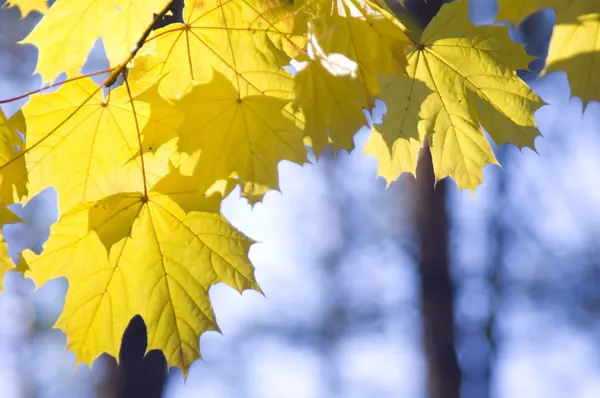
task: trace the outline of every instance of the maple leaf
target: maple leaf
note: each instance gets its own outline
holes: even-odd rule
[[[403,172],[415,173],[417,150],[425,136],[429,137],[436,180],[449,176],[455,180],[459,187],[473,190],[481,183],[483,166],[498,163],[480,126],[483,126],[497,144],[510,142],[520,147],[533,147],[534,139],[539,133],[535,126],[533,114],[544,102],[516,75],[515,69],[526,67],[530,59],[520,46],[509,40],[506,27],[487,26],[476,27],[468,20],[468,1],[460,0],[443,6],[438,14],[427,27],[409,54],[408,76],[395,77],[381,96],[388,106],[383,127],[375,129],[366,147],[366,153],[374,155],[379,161],[378,173],[391,182]],[[413,78],[422,83],[433,92],[426,97],[421,84],[413,84]]]
[[[179,98],[188,93],[178,106],[187,117],[187,121],[180,131],[180,150],[190,154],[200,150],[202,155],[189,158],[191,163],[197,161],[202,173],[197,173],[199,189],[204,190],[220,179],[237,178],[242,188],[242,194],[252,203],[259,201],[267,190],[277,188],[277,164],[282,159],[304,162],[306,151],[302,139],[302,115],[295,114],[288,105],[294,94],[294,77],[282,67],[290,63],[290,56],[299,53],[303,35],[293,23],[293,7],[285,1],[276,0],[268,2],[254,0],[224,1],[187,1],[184,10],[184,24],[173,24],[156,31],[148,42],[156,44],[156,55],[136,58],[130,76],[141,85],[154,82],[160,77],[160,92],[168,98]]]
[[[247,289],[260,290],[253,276],[253,268],[248,259],[248,252],[251,241],[233,228],[225,218],[218,213],[192,211],[187,213],[166,194],[151,191],[147,197],[141,191],[111,195],[98,201],[84,204],[63,215],[58,223],[52,227],[52,234],[41,256],[25,255],[30,269],[27,273],[39,285],[58,276],[67,276],[69,286],[64,309],[55,326],[63,330],[67,336],[68,347],[76,354],[77,360],[90,364],[104,351],[117,358],[123,332],[132,316],[139,313],[146,322],[148,333],[148,350],[159,349],[163,351],[169,366],[179,366],[186,375],[190,363],[200,357],[199,338],[204,331],[219,331],[208,294],[209,287],[218,282],[223,282],[241,292]],[[204,195],[187,187],[178,187],[171,184],[169,188],[171,194],[191,195],[186,202],[198,204],[204,200]],[[152,162],[151,154],[145,154],[146,162]]]
[[[186,2],[184,10],[184,23],[175,23],[154,32],[148,43],[156,42],[156,56],[145,60],[142,66],[135,65],[131,72],[152,77],[165,75],[160,84],[161,93],[170,98],[180,97],[196,82],[206,83],[212,79],[213,71],[217,71],[227,77],[242,96],[256,94],[275,95],[288,99],[293,97],[293,78],[290,73],[281,68],[289,63],[290,57],[302,49],[296,41],[301,35],[294,31],[293,16],[293,8],[286,0],[236,0],[232,1],[212,0],[191,0]],[[142,71],[136,70],[141,67]]]
[[[128,191],[129,180],[125,177],[127,168],[142,169],[139,137],[149,148],[176,135],[175,131],[182,119],[174,109],[168,110],[169,104],[157,95],[157,90],[140,94],[141,100],[131,98],[126,85],[110,91],[108,98],[104,99],[99,86],[87,77],[64,85],[54,93],[34,96],[23,109],[28,131],[26,161],[29,174],[29,190],[34,194],[49,186],[54,186],[58,193],[61,211],[66,212],[83,203],[99,200],[109,195]],[[170,117],[154,118],[157,114]]]
[[[369,97],[366,106],[372,107],[374,99],[380,94],[379,77],[387,74],[403,75],[406,64],[405,47],[411,43],[405,32],[406,28],[388,12],[370,0],[321,0],[315,1],[307,0],[297,6],[301,10],[310,5],[309,9],[316,7],[322,10],[312,21],[316,38],[326,54],[338,53],[357,63],[360,78]]]
[[[284,110],[289,101],[266,95],[240,95],[229,79],[216,71],[210,83],[196,86],[178,102],[177,106],[187,117],[180,129],[178,146],[181,151],[191,155],[197,152],[199,156],[190,157],[191,161],[195,162],[200,190],[205,191],[217,181],[230,178],[233,173],[237,176],[247,198],[252,202],[259,200],[268,189],[276,189],[278,185],[277,167],[280,160],[288,160],[302,164],[306,159],[306,150],[303,143],[303,132]]]
[[[296,63],[295,90],[294,107],[302,110],[305,118],[305,132],[310,139],[313,152],[318,156],[326,145],[332,143],[334,151],[345,150],[351,151],[354,146],[353,139],[354,133],[367,122],[363,110],[368,104],[367,94],[359,79],[355,76],[357,67],[355,63],[345,57],[334,54],[326,55],[318,44],[315,37],[311,36],[307,47],[308,61]]]
[[[305,131],[314,152],[318,156],[324,147],[331,143],[335,152],[354,149],[353,137],[356,131],[367,122],[362,109],[370,109],[381,90],[377,79],[382,75],[403,75],[406,63],[405,48],[409,42],[404,26],[388,12],[369,0],[307,0],[296,2],[297,14],[304,15],[308,29],[306,52],[296,62],[297,69],[294,107],[302,111],[305,123]]]
[[[47,0],[9,0],[2,6],[9,6],[7,7],[16,6],[20,9],[23,18],[27,17],[31,12],[36,11],[41,13],[45,13],[48,9]]]
[[[571,1],[553,0],[500,0],[499,5],[498,19],[518,23],[527,16],[544,8],[550,7],[556,12],[556,23],[551,38],[545,68],[541,71],[541,76],[554,71],[565,71],[568,77],[572,95],[582,98],[584,105],[590,101],[600,101],[600,77],[597,72],[600,63],[599,59],[600,45],[600,0],[575,0]]]
[[[35,45],[39,52],[36,70],[44,81],[51,81],[62,72],[66,72],[69,77],[79,72],[97,39],[102,38],[110,65],[114,66],[126,61],[129,54],[133,51],[146,29],[153,24],[154,14],[160,14],[169,3],[169,0],[57,0],[44,15],[41,20],[22,42]]]
[[[433,92],[422,82],[413,78],[406,78],[388,77],[382,80],[383,91],[382,98],[386,103],[387,110],[384,119],[384,123],[374,128],[365,146],[365,153],[376,156],[378,163],[378,174],[386,178],[389,185],[401,172],[408,172],[416,175],[418,154],[423,145],[426,133],[423,128],[418,128],[421,120],[421,108],[425,100]],[[408,65],[408,76],[415,76],[416,62]]]
[[[170,366],[178,366],[186,373],[191,362],[200,356],[199,337],[205,331],[218,329],[208,294],[209,287],[221,281],[240,291],[251,289],[259,291],[248,256],[251,241],[236,230],[219,212],[220,201],[190,186],[186,179],[178,177],[169,160],[176,147],[177,138],[169,138],[182,121],[170,104],[158,96],[158,88],[154,86],[132,98],[131,93],[140,91],[128,83],[111,91],[104,99],[99,86],[88,79],[78,79],[64,85],[54,93],[34,96],[23,110],[29,133],[25,153],[31,193],[50,185],[57,189],[62,216],[51,228],[51,235],[41,254],[24,253],[29,269],[25,274],[40,285],[55,277],[66,277],[70,285],[63,312],[56,324],[67,334],[68,345],[80,360],[89,364],[104,351],[118,358],[121,337],[131,317],[139,313],[146,322],[149,340],[148,349],[162,349]],[[159,142],[158,148],[144,152],[146,137],[151,142]],[[159,115],[162,119],[154,120],[152,115]]]

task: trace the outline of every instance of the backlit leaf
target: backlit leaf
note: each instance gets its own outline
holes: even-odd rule
[[[58,193],[61,212],[67,212],[82,203],[99,200],[109,195],[128,191],[127,182],[120,178],[123,169],[129,165],[141,170],[142,165],[138,157],[140,150],[139,141],[159,143],[174,135],[181,119],[174,110],[169,113],[173,116],[154,120],[153,105],[139,100],[131,100],[125,86],[114,89],[105,100],[97,84],[88,79],[81,79],[65,85],[53,93],[36,96],[22,109],[27,122],[28,135],[26,160],[29,173],[29,189],[34,194],[49,186],[55,187]],[[166,102],[155,94],[159,114],[165,114]],[[148,92],[145,99],[153,94]]]
[[[423,33],[422,37],[409,54],[408,76],[397,78],[381,96],[389,105],[382,130],[376,129],[366,151],[379,160],[379,174],[391,182],[403,172],[415,172],[417,149],[415,140],[421,142],[426,135],[430,137],[431,150],[436,178],[452,177],[460,187],[473,190],[481,183],[483,166],[498,163],[480,126],[483,126],[497,144],[510,142],[520,147],[533,147],[534,138],[539,134],[532,114],[544,103],[516,74],[515,69],[526,67],[530,59],[520,46],[509,40],[506,27],[485,26],[477,27],[469,22],[467,1],[459,0],[444,6]],[[421,82],[432,92],[425,99]]]
[[[372,101],[380,94],[378,78],[390,74],[403,75],[406,64],[405,48],[410,42],[401,23],[390,14],[369,0],[320,0],[319,5],[324,10],[331,10],[330,14],[323,11],[321,18],[315,19],[315,34],[320,45],[327,54],[337,53],[345,56],[357,63],[360,78],[370,99],[368,106],[372,106]]]
[[[180,367],[185,373],[193,360],[199,358],[199,338],[203,332],[218,329],[208,295],[209,287],[218,282],[224,282],[241,292],[246,289],[260,290],[253,276],[253,268],[248,259],[249,240],[236,230],[218,213],[219,205],[203,191],[191,188],[184,179],[170,179],[166,188],[151,192],[153,186],[178,171],[169,165],[169,157],[175,148],[173,138],[151,151],[143,151],[145,136],[160,137],[159,130],[173,130],[180,123],[177,117],[152,120],[154,104],[159,104],[158,114],[178,115],[158,96],[156,88],[152,88],[132,100],[129,96],[129,83],[114,90],[103,100],[98,86],[88,80],[82,79],[67,84],[55,93],[37,96],[23,109],[29,134],[27,158],[32,193],[45,184],[57,187],[62,213],[59,221],[51,227],[51,236],[41,255],[24,254],[30,270],[26,273],[40,285],[53,278],[65,276],[70,284],[63,312],[56,325],[67,333],[68,344],[79,360],[89,364],[104,351],[117,357],[123,332],[132,316],[139,313],[147,324],[149,340],[148,349],[162,349],[170,366]],[[182,203],[196,203],[193,207],[181,208]]]
[[[296,76],[296,86],[294,106],[302,110],[304,114],[306,124],[305,128],[306,134],[310,139],[313,150],[318,156],[322,149],[331,142],[335,152],[342,149],[350,151],[354,147],[353,138],[355,132],[367,122],[363,110],[369,103],[364,87],[356,76],[356,64],[343,56],[325,55],[316,40],[308,45],[309,60],[297,65],[300,69]]]
[[[292,40],[295,36],[293,30],[292,7],[286,0],[238,0],[234,1],[212,0],[191,0],[186,2],[184,13],[184,23],[172,24],[156,31],[150,42],[156,42],[156,55],[154,62],[148,61],[142,66],[151,75],[165,75],[161,82],[161,92],[170,98],[179,97],[196,82],[208,83],[212,78],[213,71],[217,71],[227,77],[242,96],[261,94],[291,98],[293,94],[293,78],[283,67],[289,63],[291,57],[286,50],[291,52],[298,51],[297,44]]]
[[[52,235],[41,256],[27,255],[30,270],[29,274],[39,285],[57,276],[67,276],[70,285],[63,312],[55,325],[67,333],[68,347],[75,352],[78,360],[89,364],[104,351],[117,358],[123,332],[133,315],[140,314],[146,322],[148,330],[148,350],[159,349],[163,351],[170,366],[178,366],[186,373],[191,362],[200,357],[199,342],[200,335],[207,330],[219,330],[207,292],[214,283],[223,282],[241,292],[246,289],[260,290],[254,279],[252,266],[246,258],[251,241],[238,232],[219,214],[203,212],[186,213],[166,195],[157,193],[145,199],[141,192],[114,195],[76,208],[64,215],[52,231]]]
[[[241,95],[235,88],[232,82],[219,73],[215,73],[210,83],[196,86],[176,105],[188,117],[180,129],[178,146],[181,151],[190,155],[199,152],[195,159],[199,186],[206,190],[217,181],[229,178],[233,175],[239,177],[239,183],[244,187],[245,195],[253,202],[261,198],[266,190],[278,188],[277,166],[280,160],[288,160],[303,164],[306,158],[306,150],[303,143],[302,131],[284,109],[288,101],[266,95]]]

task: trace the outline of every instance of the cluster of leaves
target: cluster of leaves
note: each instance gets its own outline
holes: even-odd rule
[[[532,60],[520,46],[509,39],[507,26],[474,26],[469,22],[467,0],[446,4],[426,28],[421,28],[396,0],[57,0],[48,9],[45,0],[9,0],[7,5],[20,7],[24,16],[35,10],[44,15],[24,42],[38,47],[37,71],[47,83],[66,73],[57,91],[38,90],[18,113],[8,119],[0,112],[0,224],[20,221],[6,206],[27,201],[49,185],[57,190],[61,214],[41,254],[25,251],[17,267],[10,259],[5,242],[0,242],[0,273],[16,268],[40,284],[52,278],[66,277],[70,283],[64,309],[56,325],[66,333],[69,346],[80,362],[91,363],[103,351],[117,357],[123,331],[134,314],[141,314],[148,327],[148,350],[162,349],[170,366],[179,366],[184,372],[199,355],[199,336],[207,330],[219,330],[207,291],[219,281],[239,290],[260,290],[247,254],[252,241],[240,233],[220,214],[220,201],[237,186],[251,204],[261,200],[266,191],[278,188],[277,166],[281,159],[303,164],[309,150],[318,156],[327,144],[338,150],[353,150],[353,134],[367,122],[365,114],[379,97],[388,107],[382,124],[374,126],[365,150],[379,161],[379,174],[391,182],[404,172],[415,173],[417,154],[426,139],[430,144],[436,178],[452,177],[460,187],[473,190],[481,183],[483,166],[498,163],[481,127],[497,142],[532,148],[537,132],[533,114],[544,102],[515,74]],[[501,0],[500,17],[515,22],[545,6],[555,6],[558,19],[546,70],[567,70],[575,94],[587,100],[600,97],[600,78],[594,76],[593,47],[597,42],[599,0],[578,0],[571,6],[560,0]],[[98,38],[103,41],[110,69],[81,76],[81,68]],[[109,74],[103,84],[93,83],[92,75]]]

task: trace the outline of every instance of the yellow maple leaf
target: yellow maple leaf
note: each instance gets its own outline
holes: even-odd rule
[[[64,309],[55,326],[63,330],[67,336],[68,347],[76,354],[77,361],[90,364],[104,351],[117,358],[123,333],[132,316],[139,313],[146,323],[148,332],[148,350],[161,349],[169,366],[179,366],[186,375],[191,362],[200,357],[199,336],[206,331],[219,331],[207,292],[214,283],[223,282],[241,292],[247,289],[260,290],[253,276],[254,270],[247,257],[251,241],[236,230],[224,217],[217,213],[192,211],[187,213],[170,198],[169,194],[191,195],[187,202],[195,202],[198,206],[204,199],[199,192],[190,192],[189,187],[177,187],[170,184],[170,194],[151,192],[147,197],[141,192],[122,193],[80,206],[63,215],[58,223],[52,227],[52,233],[43,253],[39,257],[27,252],[26,257],[30,269],[27,273],[38,285],[58,276],[67,276],[69,286]],[[151,162],[150,154],[146,154],[146,162]]]
[[[39,52],[36,72],[40,73],[44,81],[51,81],[62,72],[66,72],[69,77],[79,72],[97,39],[103,38],[110,66],[120,65],[134,49],[146,29],[153,24],[154,14],[160,14],[170,0],[57,0],[23,42],[35,45]]]
[[[310,140],[313,151],[318,156],[324,147],[331,142],[335,153],[341,149],[350,151],[354,148],[353,137],[355,132],[367,122],[363,110],[368,104],[367,94],[364,87],[356,76],[356,64],[345,57],[333,54],[327,55],[323,52],[315,38],[312,35],[307,48],[309,57],[307,61],[295,64],[298,71],[295,77],[295,96],[293,104],[297,108],[302,110],[305,120],[305,131]]]
[[[365,147],[365,153],[373,155],[378,159],[378,174],[386,178],[388,184],[395,180],[403,172],[408,172],[416,175],[416,169],[419,150],[422,148],[425,135],[424,129],[418,127],[421,120],[421,108],[426,98],[431,94],[431,90],[422,82],[413,78],[388,77],[381,82],[383,87],[382,98],[386,103],[387,109],[383,124],[377,126],[373,129]],[[415,76],[416,63],[410,63],[407,71],[409,76]]]
[[[190,155],[197,153],[199,156],[189,157],[195,164],[197,180],[201,190],[205,191],[217,181],[227,179],[235,173],[244,189],[245,195],[252,203],[261,198],[267,189],[276,189],[278,185],[277,167],[280,160],[288,160],[303,164],[306,158],[302,131],[284,110],[289,101],[266,95],[242,95],[236,90],[231,81],[216,71],[210,83],[196,86],[176,104],[186,118],[179,131],[179,150]]]
[[[302,111],[305,123],[305,133],[316,155],[330,142],[335,150],[351,150],[354,146],[353,137],[356,131],[367,122],[362,109],[370,109],[380,91],[378,79],[381,75],[403,75],[406,63],[405,48],[409,41],[403,25],[388,12],[369,0],[306,0],[296,2],[297,15],[304,16],[308,29],[306,52],[295,65],[299,70],[296,76],[294,106]]]
[[[379,76],[391,74],[400,75],[404,74],[406,63],[405,47],[411,43],[405,32],[405,27],[389,13],[370,0],[318,0],[316,5],[324,10],[331,10],[330,12],[322,11],[311,21],[314,25],[314,33],[319,44],[326,54],[342,54],[357,63],[359,76],[369,97],[368,107],[372,106],[374,99],[380,94]],[[305,5],[299,4],[300,9]]]
[[[581,98],[584,104],[590,101],[600,101],[600,77],[597,72],[600,63],[598,55],[600,51],[600,0],[575,0],[571,1],[553,0],[500,0],[499,5],[498,19],[518,23],[527,16],[541,9],[548,7],[552,8],[556,14],[556,24],[553,31],[550,43],[545,67],[541,74],[542,75],[555,71],[566,71],[569,81],[572,95]]]
[[[178,98],[196,82],[206,83],[211,80],[214,70],[229,78],[241,95],[264,94],[289,98],[293,97],[293,78],[290,73],[281,68],[289,63],[291,55],[301,50],[296,40],[301,36],[294,32],[293,15],[293,7],[284,0],[235,0],[231,1],[213,0],[191,0],[186,2],[184,10],[184,23],[171,24],[154,32],[148,43],[156,42],[156,57],[146,59],[142,66],[135,64],[132,73],[152,77],[166,75],[161,82],[161,93],[170,98]]]
[[[259,291],[248,256],[251,241],[236,230],[219,212],[220,199],[190,186],[188,179],[178,177],[179,170],[169,165],[177,140],[172,132],[179,126],[181,119],[169,103],[159,97],[156,85],[132,98],[139,90],[128,83],[111,91],[104,99],[99,86],[88,79],[78,79],[64,85],[54,93],[37,95],[23,108],[28,134],[25,156],[30,178],[28,187],[33,194],[49,184],[58,191],[61,214],[59,221],[51,227],[51,235],[41,255],[24,252],[29,270],[25,273],[40,285],[53,278],[66,277],[70,285],[63,312],[56,325],[67,334],[68,345],[76,355],[78,361],[91,364],[103,351],[117,357],[123,332],[132,316],[139,313],[146,322],[148,333],[148,349],[162,349],[170,366],[178,366],[186,373],[191,362],[199,357],[199,338],[203,332],[218,329],[207,292],[214,283],[223,282],[240,291],[251,289]],[[251,111],[262,104],[254,106],[250,97],[248,106]],[[150,149],[148,142],[157,143],[158,148]]]
[[[226,2],[219,0],[185,2],[183,25],[176,23],[155,31],[148,42],[156,44],[156,55],[135,58],[130,77],[141,85],[155,82],[160,77],[160,92],[168,98],[181,98],[186,92],[191,94],[178,104],[188,121],[180,133],[180,149],[189,154],[201,150],[203,155],[189,158],[189,162],[197,162],[202,171],[194,173],[199,179],[198,189],[204,190],[219,180],[237,178],[244,196],[251,202],[259,201],[267,190],[277,188],[277,164],[282,159],[304,162],[306,152],[299,127],[303,126],[302,115],[292,111],[289,104],[294,94],[294,77],[282,67],[288,64],[292,56],[302,51],[304,33],[292,19],[294,8],[286,1],[235,0]]]
[[[86,77],[64,85],[54,93],[34,96],[23,109],[28,131],[26,161],[29,174],[29,190],[33,195],[48,186],[54,186],[58,193],[61,212],[66,212],[82,203],[99,200],[109,195],[128,191],[128,180],[122,176],[127,167],[143,168],[140,157],[140,136],[148,150],[176,135],[175,131],[181,122],[181,116],[153,90],[139,95],[142,100],[131,99],[126,86],[117,87],[105,100],[98,85]]]
[[[334,76],[319,61],[312,61],[296,75],[297,85],[296,96],[294,104],[304,112],[306,124],[306,134],[311,140],[311,145],[315,154],[319,155],[324,147],[332,142],[334,151],[345,150],[349,151],[354,148],[353,137],[360,127],[366,124],[366,119],[363,111],[364,103],[359,95],[365,92],[358,81],[350,77]],[[367,98],[364,94],[361,98]]]
[[[45,13],[48,9],[47,5],[48,1],[46,0],[9,0],[2,6],[9,6],[7,7],[16,6],[20,9],[23,18],[27,17],[31,12],[36,11],[41,13]]]
[[[520,46],[509,40],[506,27],[486,26],[477,28],[468,20],[468,2],[461,0],[445,5],[424,31],[420,40],[408,54],[408,76],[394,77],[381,96],[388,106],[383,126],[375,129],[366,147],[366,153],[376,156],[379,163],[379,173],[390,182],[404,172],[415,172],[417,152],[425,136],[429,137],[436,179],[452,176],[460,188],[474,189],[481,183],[483,167],[487,164],[498,164],[480,124],[497,144],[510,142],[520,147],[533,147],[534,139],[539,133],[535,125],[533,114],[544,102],[516,75],[515,69],[526,67],[530,59]],[[426,97],[426,89],[432,92]]]

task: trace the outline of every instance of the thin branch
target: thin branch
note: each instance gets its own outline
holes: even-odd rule
[[[180,0],[171,0],[159,13],[154,15],[153,21],[142,34],[134,48],[126,59],[119,65],[115,69],[103,84],[106,88],[112,86],[116,81],[118,77],[127,67],[143,46],[150,33],[158,27],[163,19],[167,14],[176,4]]]

